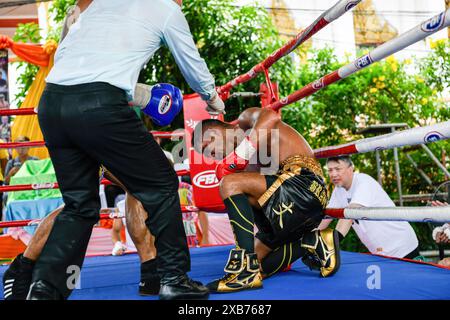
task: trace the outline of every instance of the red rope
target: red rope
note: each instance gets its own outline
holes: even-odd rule
[[[0,143],[0,149],[11,149],[28,147],[30,148],[43,147],[45,146],[45,142],[43,141],[36,141],[32,142],[25,142],[15,143],[17,142],[9,143]]]
[[[43,141],[33,141],[29,142],[22,142],[18,143],[14,142],[8,143],[0,143],[0,149],[12,149],[24,147],[33,148],[41,147],[45,147],[45,142]],[[183,137],[186,135],[183,133],[161,132],[157,132],[152,134],[156,137],[165,138],[179,137]]]
[[[35,115],[36,113],[34,109],[35,108],[22,108],[18,109],[8,109],[0,110],[0,116],[5,116],[24,115]]]
[[[270,78],[269,71],[269,69],[265,68],[264,69],[264,73],[266,81],[266,84],[268,88],[270,97],[271,99],[271,103],[277,100],[277,98],[274,91],[272,82]]]
[[[31,226],[39,224],[42,220],[19,220],[15,221],[12,221],[0,222],[0,228],[24,227]],[[182,213],[197,212],[198,208],[191,206],[181,206]],[[111,219],[110,214],[100,214],[100,220],[104,220]]]
[[[340,208],[336,208],[338,209],[326,209],[325,211],[325,215],[327,215],[331,217],[338,218],[344,218],[344,209]]]
[[[349,155],[358,153],[358,151],[355,144],[351,144],[353,145],[344,146],[340,148],[338,148],[327,150],[322,150],[314,151],[314,154],[317,159],[335,157],[343,155]]]
[[[49,183],[33,184],[18,185],[0,186],[0,193],[5,192],[29,191],[32,190],[40,190],[59,189],[59,186],[57,182],[53,183]],[[187,176],[191,173],[190,172],[189,170],[179,170],[181,171],[177,171],[177,176]],[[113,183],[107,179],[103,179],[101,182],[102,185],[110,185]]]
[[[156,138],[165,138],[169,139],[175,137],[183,137],[185,136],[185,132],[180,132],[182,131],[176,132],[171,132],[155,131],[151,131],[152,135]]]

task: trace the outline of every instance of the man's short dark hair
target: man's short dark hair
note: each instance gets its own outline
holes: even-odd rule
[[[204,132],[208,130],[208,129],[217,128],[224,128],[228,127],[228,124],[219,120],[215,119],[207,119],[199,122],[194,129],[191,142],[192,143],[192,147],[200,146],[203,136]]]
[[[350,156],[339,156],[335,157],[332,157],[327,159],[326,163],[328,164],[330,162],[337,162],[339,163],[341,161],[349,165],[350,166],[354,167],[354,165],[353,161],[352,161]]]

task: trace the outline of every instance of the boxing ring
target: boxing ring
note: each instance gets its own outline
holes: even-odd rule
[[[430,265],[396,260],[365,254],[341,252],[342,264],[338,273],[329,278],[320,278],[317,272],[313,272],[300,262],[294,263],[290,271],[281,273],[264,280],[264,289],[225,294],[210,294],[210,300],[357,300],[397,300],[450,299],[450,270]],[[145,297],[138,295],[138,289],[140,266],[139,258],[135,253],[119,257],[105,256],[86,258],[80,278],[79,284],[71,296],[70,300],[156,300],[157,296]],[[223,275],[223,267],[231,247],[225,246],[194,248],[190,250],[192,265],[191,277],[204,283],[217,279]],[[1,278],[6,267],[0,267]],[[3,297],[3,289],[0,289],[0,297]]]
[[[450,299],[450,269],[431,264],[357,253],[341,252],[341,270],[331,278],[322,278],[298,261],[292,265],[292,269],[264,280],[264,289],[226,294],[212,294],[210,299],[221,300],[289,300],[306,299],[342,300],[429,299]],[[269,68],[280,59],[290,53],[320,30],[349,11],[361,1],[340,0],[291,41],[246,73],[218,88],[218,92],[224,100],[230,98],[230,91],[237,86],[253,79],[259,74],[264,74],[268,93],[262,106],[277,111],[365,68],[450,25],[450,10],[445,11],[403,34],[381,45],[369,53],[331,73],[309,84],[285,98],[279,99],[269,76]],[[137,254],[128,254],[120,257],[104,256],[86,257],[78,286],[71,296],[72,300],[126,300],[157,299],[157,297],[142,297],[138,295],[140,264]],[[190,145],[192,131],[195,123],[207,117],[206,112],[193,114],[192,109],[200,104],[198,96],[189,95],[185,97],[185,129],[181,132],[152,132],[156,136],[163,138],[184,138],[190,151],[191,169],[177,172],[180,176],[189,174],[193,182],[196,206],[183,207],[182,212],[194,212],[198,211],[223,212],[223,204],[218,197],[218,183],[213,170],[215,164],[195,163],[198,156]],[[450,138],[450,121],[447,121],[353,142],[337,146],[321,148],[313,151],[318,159],[325,158],[431,143]],[[441,223],[450,221],[450,207],[403,207],[397,208],[331,209],[325,211],[327,216],[338,219],[353,219],[431,222]],[[222,276],[224,264],[230,250],[229,246],[190,248],[192,264],[190,275],[194,279],[207,283]],[[57,183],[0,187],[0,192],[9,192],[58,188]],[[1,143],[0,148],[33,147],[44,147],[46,142],[37,141],[26,143]],[[25,109],[0,111],[0,115],[36,115],[34,107]],[[40,222],[35,220],[0,223],[0,228],[30,226]],[[103,214],[100,219],[112,219],[111,215]],[[0,277],[7,267],[0,266]],[[110,184],[104,178],[101,184]]]

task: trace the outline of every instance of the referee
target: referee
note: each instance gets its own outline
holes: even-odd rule
[[[41,255],[34,268],[32,283],[28,296],[28,300],[50,300],[67,299],[74,288],[71,279],[81,268],[93,227],[99,219],[100,204],[98,192],[99,184],[99,166],[104,165],[119,179],[134,197],[141,201],[149,216],[146,224],[153,235],[158,253],[158,271],[161,277],[160,299],[198,299],[207,298],[209,290],[198,282],[192,281],[186,274],[190,269],[190,258],[183,225],[178,193],[178,178],[161,149],[132,109],[127,106],[133,98],[139,72],[163,43],[168,46],[189,85],[206,101],[208,113],[216,115],[224,112],[224,104],[216,92],[214,80],[195,45],[186,20],[181,10],[181,0],[78,0],[78,8],[81,13],[60,45],[55,55],[55,64],[47,79],[47,85],[39,104],[38,118],[54,167],[65,205],[64,209],[57,218]]]

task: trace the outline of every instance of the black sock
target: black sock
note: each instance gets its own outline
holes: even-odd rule
[[[301,247],[301,241],[297,241],[282,246],[273,251],[266,256],[262,261],[261,266],[264,276],[264,277],[268,277],[274,274],[283,270],[288,266],[293,263],[300,258],[303,257],[306,252],[306,250]]]
[[[155,258],[142,263],[141,264],[141,278],[144,279],[145,279],[151,276],[153,277],[157,275],[157,262],[156,258]]]
[[[224,200],[224,203],[227,209],[228,214],[232,228],[235,238],[236,245],[238,248],[245,249],[247,253],[254,253],[254,215],[253,210],[246,195],[242,194],[237,194],[239,195],[234,195]]]
[[[338,232],[339,240],[340,243],[343,241],[345,237],[342,233],[337,230],[336,231]]]

